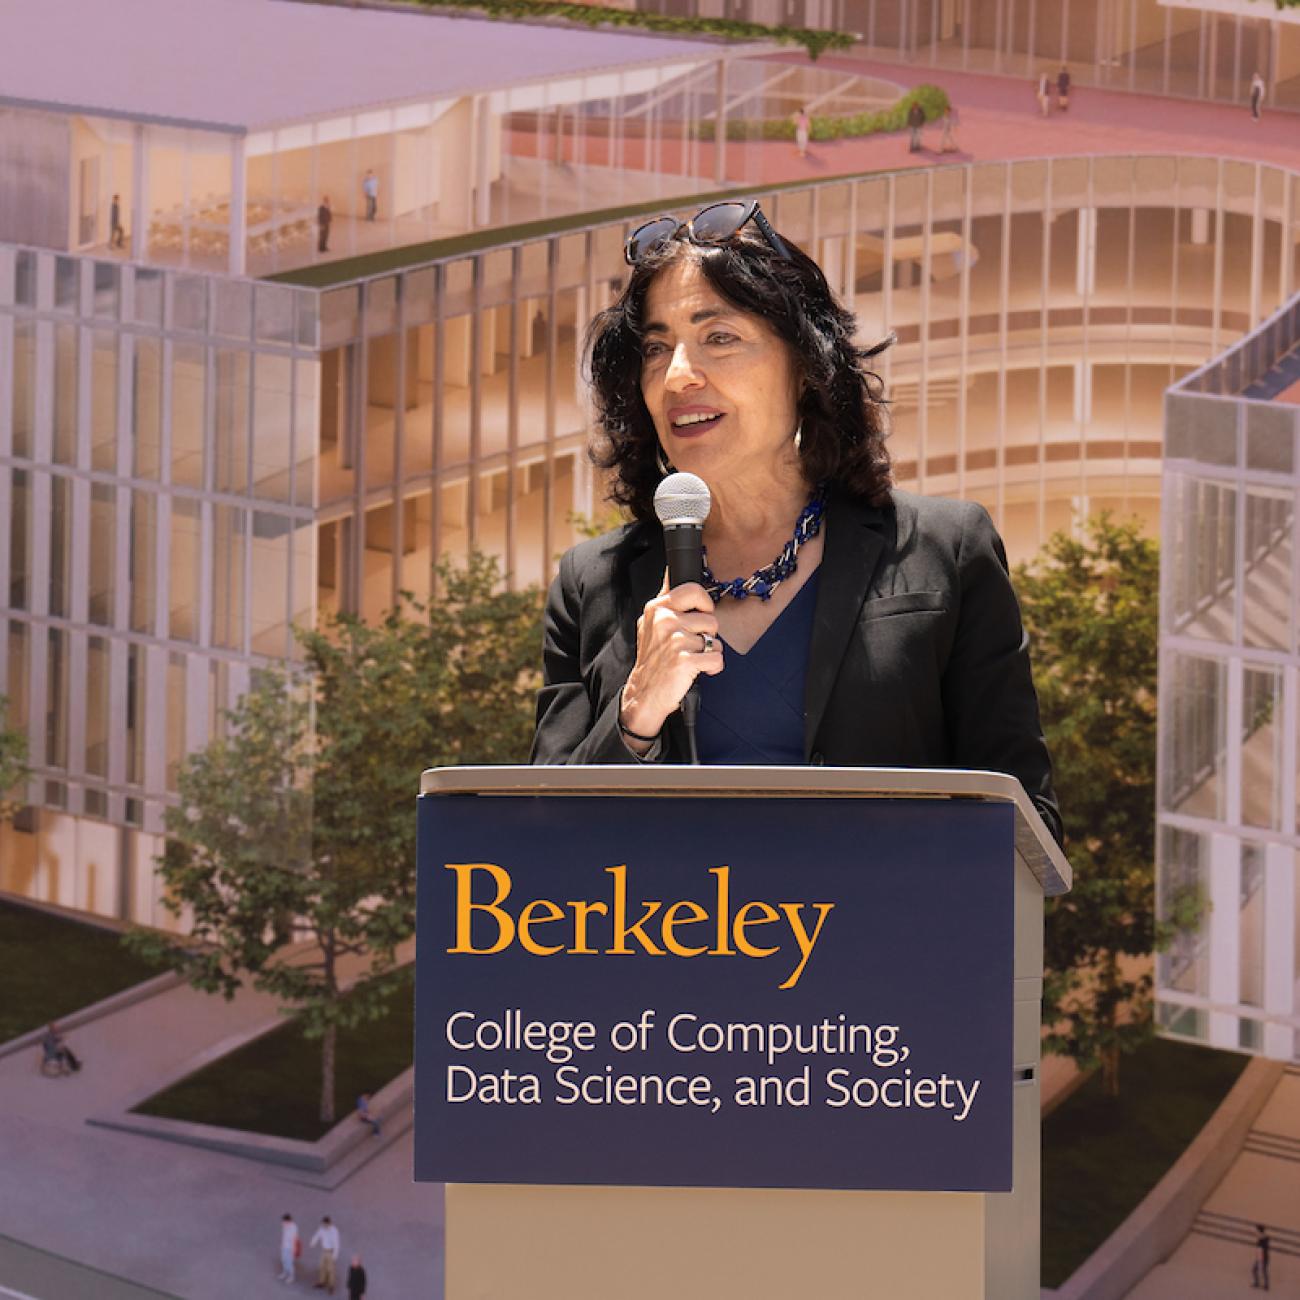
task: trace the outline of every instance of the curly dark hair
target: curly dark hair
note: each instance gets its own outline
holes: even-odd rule
[[[649,288],[660,272],[683,258],[695,259],[712,288],[734,306],[767,322],[792,351],[802,391],[796,406],[802,429],[800,454],[807,482],[833,485],[852,496],[881,505],[891,486],[891,466],[885,442],[883,383],[865,364],[894,339],[865,350],[854,345],[855,316],[838,303],[820,267],[788,238],[781,236],[791,258],[787,261],[750,225],[724,244],[697,245],[682,239],[669,240],[638,262],[620,299],[595,317],[586,336],[587,369],[603,434],[591,451],[596,465],[613,472],[610,498],[640,520],[654,519],[653,495],[662,475],[656,463],[657,436],[641,390],[644,309]]]

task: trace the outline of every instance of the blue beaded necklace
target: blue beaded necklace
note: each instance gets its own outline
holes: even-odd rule
[[[737,578],[723,583],[716,579],[708,565],[706,548],[702,548],[703,585],[715,604],[728,596],[740,601],[752,595],[765,602],[770,599],[780,584],[796,570],[798,551],[803,544],[817,536],[823,522],[826,500],[825,486],[821,485],[815,490],[812,498],[802,511],[796,523],[793,537],[786,543],[778,557],[770,564],[757,570],[747,578]]]

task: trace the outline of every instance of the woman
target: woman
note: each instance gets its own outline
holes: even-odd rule
[[[942,122],[942,132],[940,148],[940,153],[957,152],[958,146],[955,137],[955,130],[959,122],[959,116],[957,108],[950,103],[945,109]]]
[[[854,317],[838,304],[816,263],[770,227],[753,201],[712,205],[684,225],[665,217],[640,228],[627,242],[632,277],[620,300],[593,321],[589,342],[594,395],[606,438],[597,461],[613,473],[613,496],[636,522],[567,552],[551,590],[545,622],[545,682],[539,696],[534,761],[548,763],[683,762],[688,751],[678,707],[691,685],[700,685],[699,751],[702,761],[974,768],[1009,772],[1019,778],[1059,839],[1060,829],[1024,637],[1000,542],[985,511],[977,505],[898,492],[891,487],[879,382],[863,368],[870,355],[853,344]],[[653,513],[653,490],[671,468],[697,473],[711,488],[713,505],[704,529],[707,584],[666,589],[663,535]]]
[[[797,154],[801,158],[806,157],[810,134],[810,119],[805,107],[801,106],[793,116]]]

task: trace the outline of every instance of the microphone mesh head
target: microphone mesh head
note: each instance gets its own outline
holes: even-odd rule
[[[711,495],[707,484],[696,475],[684,472],[676,472],[665,477],[657,487],[654,497],[655,514],[663,526],[688,524],[702,526],[711,510]]]

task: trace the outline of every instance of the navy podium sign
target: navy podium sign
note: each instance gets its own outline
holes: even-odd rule
[[[1007,1191],[1012,1184],[1013,808],[1009,804],[838,798],[479,796],[457,794],[420,798],[416,1008],[415,1177],[450,1182],[978,1191]]]

